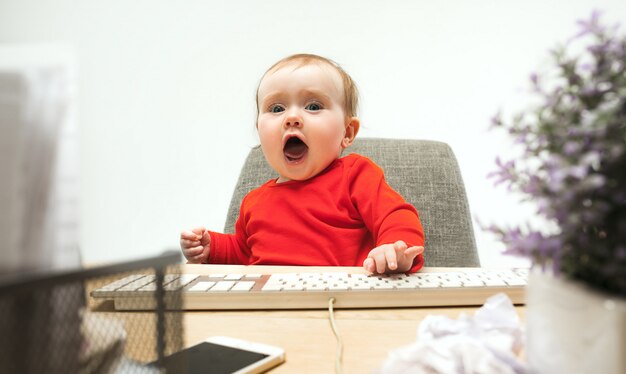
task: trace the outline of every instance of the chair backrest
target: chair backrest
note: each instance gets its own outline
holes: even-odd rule
[[[479,263],[470,211],[463,181],[456,158],[452,150],[446,143],[434,141],[420,140],[369,138],[357,138],[345,154],[356,153],[370,158],[384,170],[387,182],[417,209],[424,228],[426,240],[425,249],[425,265],[433,267],[479,267]],[[251,150],[242,169],[231,200],[224,232],[232,233],[242,199],[248,192],[269,180],[278,176],[265,160],[261,150],[258,146]]]

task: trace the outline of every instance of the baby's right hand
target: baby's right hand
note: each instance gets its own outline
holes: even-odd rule
[[[188,231],[182,231],[180,237],[180,244],[182,252],[190,264],[198,264],[205,263],[209,256],[211,239],[208,231],[203,227],[198,227]]]

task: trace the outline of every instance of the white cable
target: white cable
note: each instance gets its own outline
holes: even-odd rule
[[[342,374],[341,365],[342,359],[343,345],[342,340],[335,323],[333,305],[335,301],[335,298],[329,298],[329,317],[332,330],[336,338],[337,344],[336,356],[335,365],[335,374]]]

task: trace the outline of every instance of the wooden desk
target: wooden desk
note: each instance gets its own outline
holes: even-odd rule
[[[271,373],[334,373],[336,341],[331,328],[327,310],[290,310],[288,311],[192,311],[185,313],[184,321],[185,335],[185,344],[189,346],[215,335],[223,335],[282,347],[286,353],[286,362],[274,369]],[[417,327],[427,315],[445,315],[455,319],[462,313],[473,314],[479,307],[454,307],[448,308],[357,309],[353,310],[335,309],[336,323],[344,344],[342,369],[346,373],[368,373],[382,366],[390,350],[415,342]],[[263,267],[261,272],[258,267],[214,265],[186,265],[182,268],[185,273],[205,274],[210,272],[229,273],[292,272],[302,271],[302,268],[286,267]],[[310,267],[309,271],[328,271],[333,268],[322,268]],[[524,307],[516,307],[519,316],[524,320]],[[349,268],[354,272],[362,272],[362,268]],[[334,268],[334,271],[345,271],[345,268]]]

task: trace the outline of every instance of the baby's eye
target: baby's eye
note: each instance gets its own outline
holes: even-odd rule
[[[322,109],[322,107],[320,104],[316,103],[310,103],[304,108],[307,110],[314,111],[318,111]]]
[[[276,104],[269,107],[269,112],[274,113],[279,113],[284,111],[286,109],[280,105]]]

